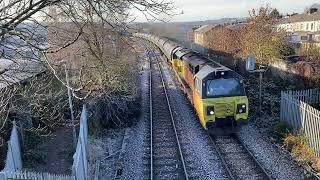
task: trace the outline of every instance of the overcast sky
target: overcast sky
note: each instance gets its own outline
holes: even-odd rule
[[[319,0],[172,0],[180,12],[183,12],[183,14],[175,16],[171,21],[189,21],[208,20],[224,18],[233,17],[246,17],[248,14],[248,10],[253,8],[257,8],[268,3],[274,8],[276,8],[283,14],[296,12],[301,13],[306,7],[310,6],[315,3],[320,2]],[[137,15],[137,21],[147,21],[141,15]]]

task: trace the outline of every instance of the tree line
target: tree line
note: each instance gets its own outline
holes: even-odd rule
[[[235,57],[245,58],[250,55],[255,55],[258,63],[269,64],[276,60],[284,57],[290,55],[294,54],[294,50],[287,41],[286,32],[279,32],[274,29],[274,26],[278,21],[281,17],[280,13],[275,9],[268,6],[259,8],[258,10],[253,9],[249,11],[249,17],[246,23],[242,24],[236,24],[224,26],[219,26],[214,29],[208,37],[208,48],[212,50],[223,52],[227,55]]]

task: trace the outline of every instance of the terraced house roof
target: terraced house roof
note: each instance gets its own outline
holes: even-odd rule
[[[282,24],[291,23],[299,22],[316,21],[320,21],[320,12],[314,12],[316,13],[308,14],[301,14],[295,15],[291,17],[282,19],[278,24]]]
[[[197,33],[202,34],[203,34],[209,31],[216,26],[210,25],[204,25],[194,31]]]

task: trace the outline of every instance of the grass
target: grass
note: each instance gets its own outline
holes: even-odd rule
[[[305,136],[304,136],[300,134],[294,135],[296,134],[288,133],[284,139],[284,143],[287,148],[299,161],[312,167],[315,171],[320,172],[320,158],[317,158],[315,151],[310,147]]]
[[[315,152],[309,145],[305,136],[301,134],[297,134],[293,133],[292,129],[289,125],[284,122],[279,121],[281,122],[276,123],[274,127],[274,130],[275,134],[280,141],[281,139],[283,144],[284,144],[288,151],[292,153],[294,157],[296,157],[298,161],[299,161],[313,168],[316,172],[320,172],[320,158],[317,157]]]

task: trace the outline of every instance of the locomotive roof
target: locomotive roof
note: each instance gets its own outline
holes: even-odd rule
[[[207,64],[201,68],[199,72],[196,75],[197,78],[202,79],[203,79],[210,75],[211,73],[219,71],[232,71],[232,70],[226,67],[222,66],[218,66],[218,64],[214,63],[209,63]]]
[[[202,64],[206,63],[206,60],[201,57],[200,57],[196,54],[194,54],[193,52],[185,55],[184,55],[182,59],[186,61],[193,66],[201,65]]]
[[[167,40],[165,44],[163,45],[165,46],[174,47],[172,48],[179,46],[179,44],[170,40]]]
[[[176,52],[176,55],[180,58],[185,55],[192,52],[190,49],[186,48],[183,48],[179,50]]]
[[[176,47],[173,51],[172,53],[175,53],[184,48],[179,45],[177,46]]]

